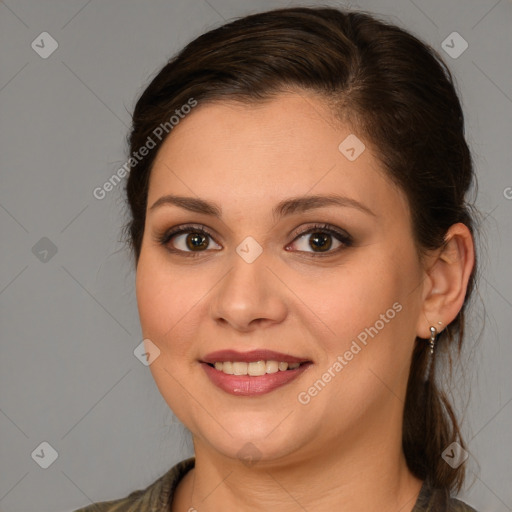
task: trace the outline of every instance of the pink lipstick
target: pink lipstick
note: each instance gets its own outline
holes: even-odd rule
[[[233,395],[242,396],[256,396],[268,393],[289,383],[298,377],[313,363],[308,359],[262,349],[245,352],[240,352],[233,350],[223,350],[210,353],[203,357],[200,362],[211,382],[224,391]]]

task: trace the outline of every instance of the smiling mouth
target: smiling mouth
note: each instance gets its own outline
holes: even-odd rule
[[[243,376],[262,376],[266,374],[274,374],[280,372],[292,371],[310,362],[295,363],[291,363],[273,360],[259,360],[261,361],[249,362],[225,361],[221,362],[207,363],[210,367],[214,368],[218,371],[228,375]]]
[[[201,361],[201,365],[212,383],[223,391],[229,394],[242,397],[255,397],[267,394],[296,380],[314,364],[310,361],[278,361],[274,359],[254,359],[250,361],[215,361],[217,357],[208,361]],[[299,359],[291,356],[290,359]]]

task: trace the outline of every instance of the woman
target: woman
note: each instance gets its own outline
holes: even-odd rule
[[[134,112],[130,144],[133,164],[126,187],[132,216],[127,230],[136,261],[136,292],[147,357],[156,384],[171,409],[193,435],[195,457],[181,462],[146,489],[134,492],[124,499],[91,505],[81,511],[208,511],[229,510],[472,511],[471,507],[449,496],[464,484],[465,446],[450,404],[436,384],[436,360],[461,346],[465,308],[472,290],[475,272],[473,222],[465,196],[474,179],[470,152],[464,137],[463,115],[450,73],[437,54],[407,32],[363,13],[324,8],[292,8],[251,15],[211,31],[193,41],[161,70],[139,99]]]

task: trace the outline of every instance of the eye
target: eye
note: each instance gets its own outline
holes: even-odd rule
[[[293,244],[298,245],[299,252],[311,252],[316,256],[321,256],[336,253],[343,248],[348,247],[352,244],[352,238],[348,233],[334,228],[326,224],[322,224],[311,227],[305,231],[300,232],[289,247]],[[331,250],[333,246],[333,237],[335,240],[335,248]],[[313,249],[313,251],[309,251],[306,249]]]
[[[293,245],[299,245],[298,252],[310,252],[315,256],[321,256],[333,254],[344,248],[349,247],[352,243],[352,239],[350,235],[344,231],[337,229],[326,224],[317,224],[304,231],[294,234],[294,241],[287,248]],[[221,248],[214,240],[212,235],[208,230],[201,226],[187,225],[181,225],[170,230],[157,237],[157,241],[171,252],[184,254],[188,256],[194,256],[204,252],[211,247],[210,239],[219,248],[213,250],[220,250]],[[309,236],[309,241],[302,240]],[[335,248],[331,250],[333,246],[333,237]]]
[[[157,238],[160,243],[168,248],[171,252],[182,253],[199,253],[203,252],[210,247],[210,240],[213,240],[213,236],[204,228],[200,226],[194,226],[188,225],[186,226],[178,226],[169,231],[165,232],[162,236]],[[221,247],[214,242],[217,247]]]

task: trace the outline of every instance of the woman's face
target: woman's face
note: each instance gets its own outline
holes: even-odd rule
[[[136,281],[137,298],[143,333],[149,351],[160,355],[149,365],[158,387],[171,409],[192,433],[197,447],[230,457],[275,460],[284,456],[297,461],[315,454],[333,454],[365,440],[377,449],[381,440],[400,439],[403,406],[413,344],[422,321],[422,281],[424,274],[413,240],[410,214],[404,194],[386,177],[368,141],[355,139],[349,126],[335,123],[323,101],[312,95],[289,93],[253,106],[222,102],[199,105],[175,127],[160,150],[150,178],[147,215]],[[273,362],[305,362],[297,369],[282,370]],[[169,236],[171,229],[180,226],[189,231]],[[204,361],[224,362],[220,371]],[[235,375],[248,371],[259,375]],[[173,201],[170,196],[187,198]]]

